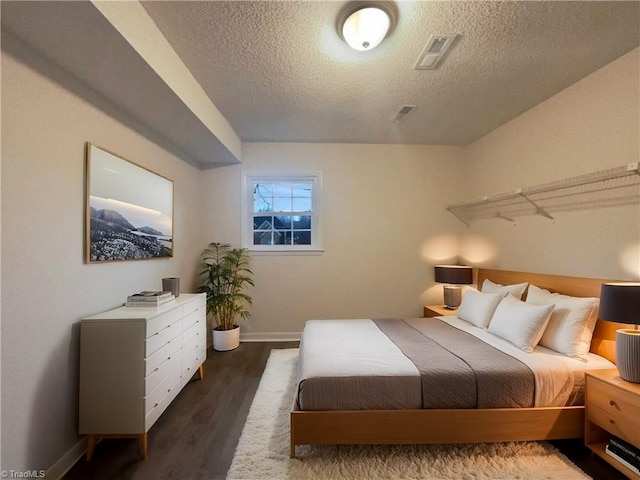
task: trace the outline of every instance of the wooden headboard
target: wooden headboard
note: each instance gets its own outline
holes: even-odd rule
[[[554,275],[487,269],[477,269],[477,286],[479,291],[483,282],[487,278],[495,283],[506,285],[511,284],[527,282],[549,291],[576,297],[599,297],[602,283],[614,281],[609,279],[597,279]],[[615,364],[615,331],[620,328],[625,328],[624,324],[602,321],[598,318],[592,339],[590,351],[608,359]],[[598,316],[597,308],[593,315]]]

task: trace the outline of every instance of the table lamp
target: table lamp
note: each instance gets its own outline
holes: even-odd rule
[[[435,265],[435,282],[449,284],[444,286],[444,298],[445,308],[453,310],[457,309],[461,302],[461,294],[462,288],[458,285],[469,284],[473,284],[473,272],[472,267],[468,266],[452,265]]]
[[[616,329],[616,362],[619,374],[622,379],[634,383],[640,383],[640,331],[637,327],[640,322],[640,283],[604,283],[601,288],[599,316],[601,320],[635,325],[635,329]]]

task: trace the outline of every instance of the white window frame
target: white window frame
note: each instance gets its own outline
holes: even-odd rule
[[[294,173],[276,173],[260,171],[247,171],[242,174],[242,200],[241,204],[242,212],[241,224],[242,246],[253,252],[266,253],[288,253],[312,254],[323,252],[322,245],[322,173],[318,171]],[[253,207],[253,183],[258,182],[304,182],[312,182],[311,241],[311,245],[253,245]]]

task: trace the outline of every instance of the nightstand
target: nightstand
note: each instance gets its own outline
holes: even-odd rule
[[[426,318],[430,318],[438,316],[454,316],[457,314],[457,310],[453,310],[449,309],[442,305],[429,305],[423,307],[423,316]]]
[[[619,377],[617,369],[606,369],[604,370],[594,370],[586,372],[585,387],[585,445],[594,453],[631,479],[640,479],[640,477],[605,452],[605,448],[612,434],[640,448],[640,385],[623,380]]]

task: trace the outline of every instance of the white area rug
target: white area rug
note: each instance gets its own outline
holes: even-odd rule
[[[293,399],[298,349],[272,350],[272,351],[251,407],[230,468],[227,475],[228,480],[324,479],[329,480],[354,479],[360,480],[385,479],[519,479],[526,480],[537,479],[584,480],[589,478],[563,455],[547,442],[526,442],[462,445],[333,446],[297,447],[297,459],[289,459],[289,414]]]

